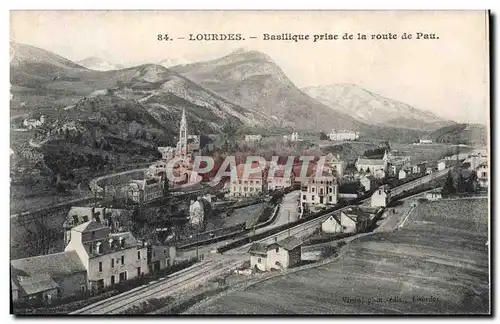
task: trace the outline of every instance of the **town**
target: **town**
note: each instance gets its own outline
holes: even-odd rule
[[[11,293],[16,309],[51,309],[79,314],[120,314],[154,296],[177,292],[170,282],[174,277],[185,282],[183,289],[202,280],[211,280],[232,270],[244,277],[261,276],[268,272],[285,271],[336,256],[341,246],[357,235],[372,232],[395,217],[404,217],[404,212],[397,211],[396,202],[413,197],[412,204],[428,204],[449,197],[486,193],[489,178],[488,153],[485,149],[472,149],[463,154],[457,145],[455,153],[433,161],[412,161],[411,156],[401,154],[384,143],[352,160],[342,159],[340,154],[329,153],[324,156],[275,156],[252,161],[227,155],[234,164],[212,160],[213,169],[202,168],[194,163],[202,154],[214,152],[214,142],[200,146],[200,136],[189,133],[184,109],[179,124],[178,141],[176,147],[158,147],[161,159],[140,172],[124,173],[96,178],[90,184],[94,198],[87,202],[62,208],[63,218],[59,237],[42,232],[38,234],[37,250],[31,251],[33,255],[11,260]],[[334,130],[323,138],[333,144],[359,141],[360,135],[356,130]],[[55,209],[45,213],[21,214],[17,216],[18,227],[61,213]],[[254,148],[266,139],[261,135],[246,134],[242,139],[243,146]],[[298,131],[281,137],[283,143],[296,147],[305,140]],[[40,122],[25,121],[26,127],[36,127]],[[49,241],[62,241],[58,251]],[[336,242],[337,248],[325,249],[329,242]],[[431,145],[432,141],[421,139],[419,145]],[[395,228],[401,228],[403,219],[399,219]]]

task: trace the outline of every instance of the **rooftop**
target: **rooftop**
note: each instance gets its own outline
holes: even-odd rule
[[[385,165],[385,161],[382,159],[372,159],[362,158],[358,158],[357,163],[357,164],[366,165]]]
[[[11,260],[11,265],[14,271],[23,275],[34,276],[34,275],[45,274],[49,275],[54,278],[68,276],[80,272],[85,272],[86,270],[75,251],[69,251],[58,253],[45,255],[26,258],[23,259]]]

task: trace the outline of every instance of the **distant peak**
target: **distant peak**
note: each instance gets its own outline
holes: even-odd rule
[[[247,48],[245,47],[241,47],[237,49],[229,54],[230,55],[237,55],[244,54],[248,52],[249,52],[251,51]]]

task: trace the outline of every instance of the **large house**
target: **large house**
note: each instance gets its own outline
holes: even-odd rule
[[[257,196],[263,193],[265,189],[265,182],[263,178],[263,171],[257,172],[246,171],[249,173],[245,176],[245,168],[252,169],[256,168],[255,164],[250,167],[245,164],[241,164],[236,167],[235,172],[232,172],[230,183],[230,191],[229,196],[238,198],[239,197],[252,197]]]
[[[135,238],[130,232],[118,233],[111,233],[109,228],[95,221],[88,222],[74,227],[71,232],[71,239],[65,250],[66,252],[75,251],[87,272],[88,286],[88,290],[97,290],[131,279],[149,272],[147,254],[147,247],[139,244]]]
[[[373,159],[361,158],[360,156],[356,162],[356,166],[357,169],[359,173],[368,172],[370,173],[376,177],[384,176],[388,169],[387,155],[383,155],[385,156],[381,159]],[[376,172],[380,170],[384,172]]]
[[[338,183],[336,178],[327,171],[326,171],[319,175],[312,175],[301,182],[300,200],[301,214],[304,212],[304,208],[319,205],[333,205],[337,204],[339,191],[338,190]]]
[[[110,228],[111,232],[125,231],[124,227],[132,217],[133,211],[131,210],[109,208],[89,207],[77,207],[73,206],[68,213],[63,224],[64,232],[64,241],[66,246],[71,238],[71,229],[77,226],[90,221],[95,221]]]
[[[376,179],[372,174],[368,173],[366,174],[364,174],[360,179],[360,184],[364,187],[364,191],[367,192],[369,192],[373,188],[376,183]]]
[[[340,215],[332,215],[330,216],[322,222],[321,227],[322,232],[327,233],[351,233],[362,232],[366,230],[370,225],[373,218],[374,214],[364,210],[358,207],[351,207],[351,208],[341,211]]]
[[[11,277],[13,292],[18,301],[26,301],[49,302],[58,298],[65,298],[82,293],[87,291],[87,272],[76,251],[66,251],[66,252],[37,256],[15,260],[11,260]]]
[[[162,177],[153,176],[153,177],[147,179],[135,180],[131,180],[127,187],[127,197],[134,202],[139,203],[146,203],[159,198],[163,197],[164,182]]]
[[[280,241],[276,241],[270,244],[258,243],[254,243],[249,250],[251,267],[253,269],[257,268],[261,271],[269,271],[272,269],[280,270],[292,267],[301,261],[301,248],[302,242],[294,236],[290,236]]]
[[[487,188],[489,185],[489,171],[488,162],[484,162],[480,164],[479,165],[476,170],[477,175],[477,179],[480,187]]]
[[[149,269],[149,272],[155,272],[166,268],[171,266],[176,263],[176,251],[175,247],[171,246],[152,245],[148,245],[147,250],[147,261]]]
[[[268,190],[279,190],[291,187],[293,183],[295,178],[293,174],[292,170],[287,170],[283,167],[274,169],[274,174],[269,174],[266,180],[267,182],[267,186]]]
[[[328,136],[330,140],[335,141],[353,141],[358,139],[359,137],[359,132],[354,131],[350,130],[339,130],[333,129]]]
[[[389,203],[391,198],[391,194],[390,189],[388,185],[385,185],[380,187],[372,194],[371,201],[371,207],[387,207]]]

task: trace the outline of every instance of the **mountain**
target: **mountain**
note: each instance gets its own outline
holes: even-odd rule
[[[192,62],[186,59],[182,58],[170,58],[163,60],[158,63],[159,64],[167,68],[174,67],[172,66],[184,65],[192,63]]]
[[[399,127],[420,130],[432,130],[453,123],[437,116],[430,112],[422,111],[401,102],[381,96],[365,89],[354,84],[349,84],[342,83],[327,86],[307,87],[303,89],[304,92],[336,111],[342,112],[348,114],[355,119],[361,122],[374,125]]]
[[[89,57],[85,59],[77,62],[77,64],[78,64],[92,70],[101,71],[105,71],[116,70],[124,68],[124,66],[119,64],[115,64],[108,62],[96,57]]]
[[[157,146],[175,146],[182,109],[186,109],[189,134],[219,133],[225,121],[231,121],[239,130],[245,127],[276,128],[276,120],[254,109],[242,107],[160,65],[148,64],[113,71],[97,71],[88,69],[48,51],[27,45],[14,44],[14,53],[11,65],[11,113],[24,112],[28,117],[37,118],[45,114],[45,124],[30,132],[11,132],[11,147],[19,158],[12,164],[17,171],[12,176],[13,182],[20,184],[25,183],[28,189],[32,185],[29,178],[20,166],[28,166],[32,171],[36,168],[45,175],[45,183],[57,175],[62,181],[76,181],[73,169],[87,168],[86,178],[92,177],[96,173],[103,172],[103,168],[115,169],[122,164],[148,161],[158,158]],[[12,128],[23,128],[22,119],[12,121]]]
[[[280,121],[282,126],[305,130],[322,130],[329,131],[333,128],[344,128],[357,129],[361,126],[359,122],[343,112],[335,111],[307,95],[295,86],[268,55],[255,51],[238,50],[226,56],[214,60],[173,67],[171,69],[176,72],[231,101],[243,107],[250,109],[255,109],[275,118]]]
[[[436,130],[429,134],[429,138],[438,143],[462,144],[483,145],[487,145],[488,141],[488,136],[487,127],[483,125],[477,124],[472,124],[460,123],[462,124],[451,125],[440,128]]]

